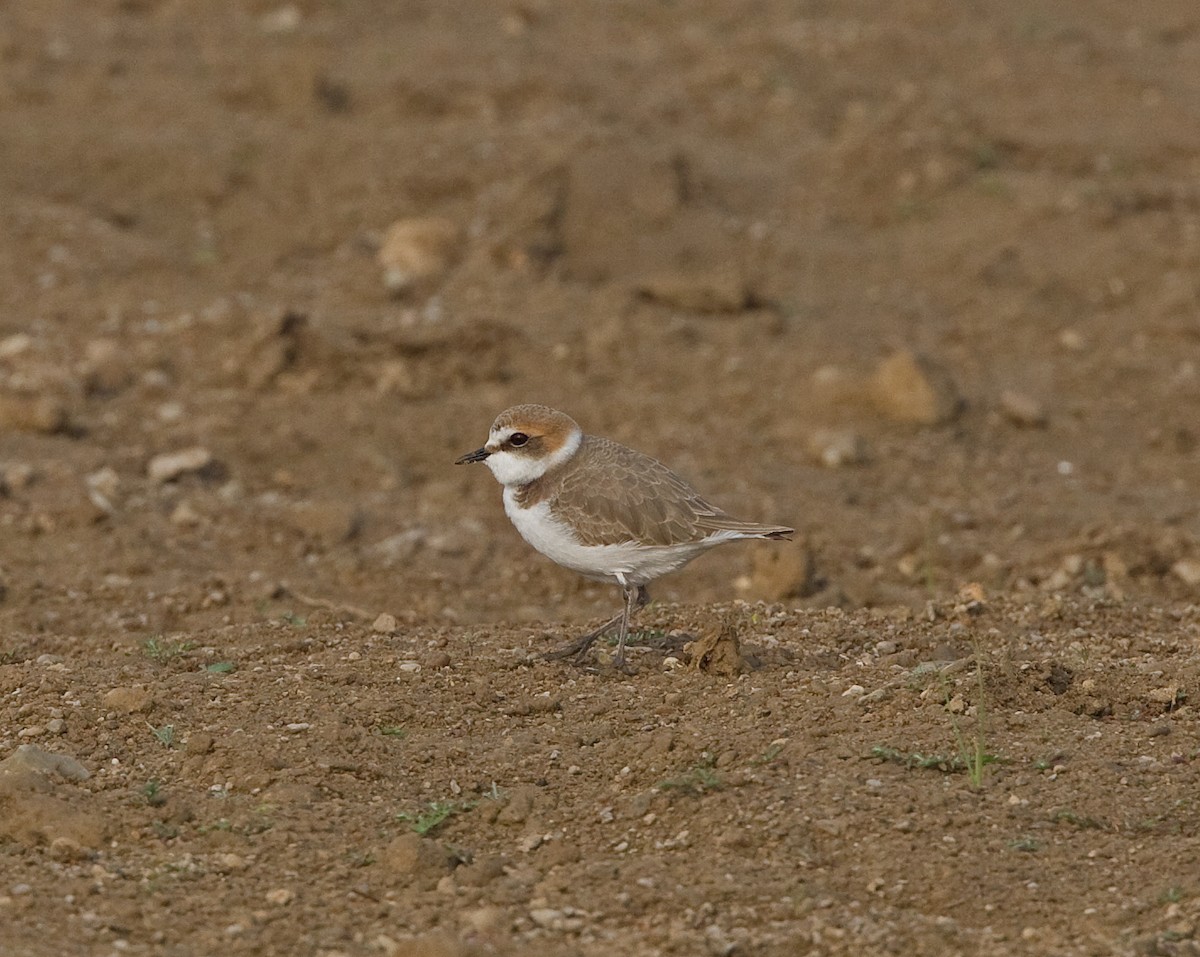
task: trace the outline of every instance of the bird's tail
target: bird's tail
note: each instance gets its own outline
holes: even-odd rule
[[[780,526],[768,526],[763,528],[758,537],[771,540],[791,540],[795,532],[792,528]]]
[[[774,540],[790,540],[796,531],[792,528],[783,526],[765,525],[736,519],[726,516],[715,516],[704,523],[714,530],[732,533],[738,537]]]

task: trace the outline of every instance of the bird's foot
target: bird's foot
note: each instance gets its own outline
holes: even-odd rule
[[[573,658],[576,663],[581,663],[587,652],[595,641],[595,636],[588,635],[559,648],[543,653],[542,658],[546,660],[558,660]]]

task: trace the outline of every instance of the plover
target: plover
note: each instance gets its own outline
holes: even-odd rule
[[[740,539],[789,539],[794,529],[739,520],[703,499],[686,482],[657,460],[609,439],[584,434],[578,424],[566,414],[541,405],[527,404],[512,407],[495,418],[486,445],[459,458],[455,464],[484,462],[502,486],[505,511],[524,539],[546,557],[591,579],[614,582],[623,589],[624,609],[603,626],[548,656],[581,658],[596,639],[617,627],[618,638],[614,666],[622,667],[631,616],[648,602],[647,583],[676,570],[717,544]]]

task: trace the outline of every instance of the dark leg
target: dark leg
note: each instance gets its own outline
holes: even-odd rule
[[[644,606],[650,599],[644,586],[638,586],[626,585],[624,589],[625,607],[621,618],[618,645],[613,661],[614,669],[624,669],[625,665],[624,652],[631,619],[634,612]]]
[[[621,613],[615,616],[599,628],[585,635],[563,647],[544,654],[544,658],[550,660],[573,657],[580,661],[595,641],[615,628],[620,626],[618,652],[613,664],[620,666],[624,665],[624,646],[628,631],[629,621],[633,611],[641,608],[649,602],[649,597],[645,586],[624,586],[625,606]]]

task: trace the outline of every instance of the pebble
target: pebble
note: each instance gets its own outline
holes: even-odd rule
[[[81,764],[71,757],[47,751],[35,745],[21,745],[0,763],[0,773],[12,773],[33,772],[48,776],[52,774],[56,774],[69,780],[82,781],[90,778],[90,772]]]
[[[377,861],[382,868],[397,875],[419,879],[431,885],[449,871],[451,864],[449,852],[438,842],[413,833],[406,833],[395,838],[381,850]]]
[[[818,429],[811,433],[808,440],[808,452],[817,463],[827,468],[833,469],[864,464],[870,458],[870,452],[867,442],[860,434],[848,429]]]
[[[155,456],[148,462],[147,473],[150,479],[160,484],[172,481],[186,474],[202,471],[211,465],[214,460],[211,452],[203,447],[197,446],[170,453],[166,453]]]
[[[645,278],[639,285],[638,292],[647,298],[665,305],[691,312],[714,313],[733,313],[746,309],[756,298],[740,271],[728,267],[715,269],[681,269],[661,272]]]
[[[134,377],[127,350],[122,349],[120,344],[110,339],[99,339],[88,342],[85,348],[85,360],[78,369],[87,394],[98,396],[110,396],[118,394],[130,385]]]
[[[117,496],[120,488],[120,480],[118,474],[109,466],[105,466],[100,469],[87,475],[85,482],[89,490],[98,494],[111,501]]]
[[[1024,394],[1008,390],[1004,390],[999,397],[999,407],[1002,414],[1014,425],[1027,428],[1044,426],[1047,421],[1047,416],[1043,407],[1034,399]]]
[[[47,722],[46,729],[49,733],[56,735],[63,734],[66,728],[64,719],[60,718],[54,718]]]
[[[535,907],[530,910],[530,918],[535,925],[543,928],[561,931],[571,932],[580,930],[584,927],[583,913],[572,908],[566,908],[562,910],[546,907]]]
[[[442,217],[420,217],[397,220],[389,227],[377,255],[378,261],[383,270],[383,281],[388,292],[394,296],[406,295],[419,285],[439,278],[457,261],[462,243],[462,233],[455,221]]]
[[[0,340],[0,359],[6,359],[13,358],[27,351],[33,344],[33,338],[25,333],[17,333]]]
[[[384,634],[392,634],[396,632],[398,625],[398,621],[394,615],[385,612],[379,615],[375,620],[372,626],[372,630],[377,633]]]
[[[1148,699],[1156,703],[1171,705],[1176,704],[1181,698],[1181,690],[1179,685],[1170,685],[1150,690],[1147,695]]]
[[[185,745],[185,751],[189,754],[198,754],[202,755],[211,752],[215,746],[215,738],[212,734],[205,732],[194,732],[189,735]]]
[[[30,486],[37,476],[36,470],[30,465],[26,463],[12,463],[5,466],[0,474],[0,483],[11,492],[22,491]]]
[[[794,541],[775,543],[769,548],[756,549],[751,556],[751,569],[749,575],[735,582],[735,586],[747,599],[777,602],[805,596],[813,592],[816,573],[812,549],[809,543],[800,538]]]
[[[17,738],[29,738],[38,737],[45,733],[46,729],[38,725],[34,725],[25,727],[18,731]]]
[[[153,697],[148,690],[140,686],[113,688],[103,696],[102,702],[107,709],[126,714],[142,713],[150,711],[155,703]]]
[[[303,15],[299,7],[293,4],[287,4],[262,14],[259,20],[259,27],[265,34],[288,34],[296,31],[302,22]]]
[[[194,528],[202,522],[202,517],[196,510],[189,501],[185,499],[179,502],[173,510],[170,516],[170,522],[177,527],[184,528]]]
[[[948,371],[931,360],[908,350],[902,350],[881,361],[870,380],[870,392],[878,410],[893,421],[922,425],[937,425],[951,420],[959,414],[964,404],[958,389]]]
[[[430,668],[436,670],[447,667],[451,664],[451,659],[450,655],[443,651],[435,651],[430,654],[425,661],[425,665]]]
[[[1200,586],[1200,560],[1189,558],[1177,560],[1171,567],[1171,572],[1185,584],[1191,586]]]
[[[284,888],[277,888],[267,892],[265,898],[268,903],[279,906],[283,906],[292,902],[295,898],[295,892],[290,889]]]
[[[400,663],[399,668],[400,672],[411,673],[419,672],[421,669],[421,664],[416,661],[405,661]]]
[[[70,837],[60,836],[52,840],[49,847],[49,854],[56,860],[65,862],[85,860],[92,853]]]
[[[26,431],[44,434],[55,434],[66,430],[69,422],[67,411],[64,405],[53,397],[0,396],[0,431],[6,428],[18,431]]]

